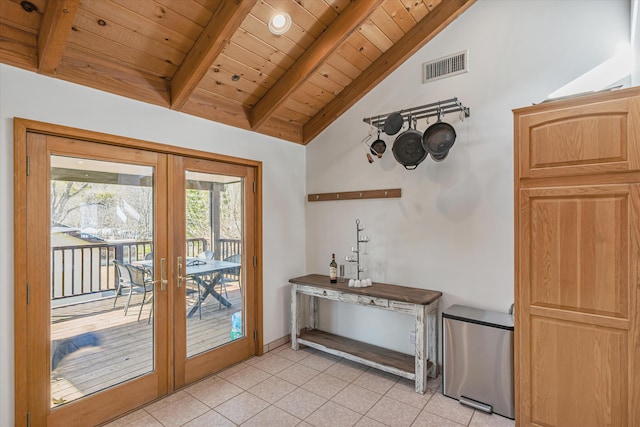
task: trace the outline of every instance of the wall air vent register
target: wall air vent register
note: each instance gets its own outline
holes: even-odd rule
[[[468,72],[468,50],[463,51],[453,54],[431,61],[422,64],[422,82],[424,83]]]

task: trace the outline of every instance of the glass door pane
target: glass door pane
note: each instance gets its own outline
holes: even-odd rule
[[[243,263],[244,257],[244,178],[191,171],[186,170],[185,177],[186,258],[184,262],[186,301],[186,356],[189,358],[224,345],[245,336],[245,328],[243,323],[245,302],[243,294],[244,272]]]
[[[154,167],[72,157],[52,155],[50,159],[50,181],[51,247],[50,268],[51,404],[53,408],[144,375],[155,370],[154,345],[154,294],[152,261],[154,245]]]

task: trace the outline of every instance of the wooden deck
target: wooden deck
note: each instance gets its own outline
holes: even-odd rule
[[[137,320],[143,294],[133,294],[128,313],[124,315],[125,296],[119,296],[114,308],[114,298],[107,298],[95,301],[53,308],[52,311],[51,340],[61,340],[87,332],[93,332],[100,338],[99,347],[86,347],[67,356],[51,374],[51,387],[52,407],[80,398],[144,374],[154,369],[153,354],[153,320],[148,324],[152,304],[148,303],[144,304],[140,321]],[[196,310],[192,317],[187,319],[187,355],[192,356],[230,342],[231,322],[231,315],[241,309],[241,295],[237,282],[227,284],[228,298],[233,307],[219,307],[218,301],[209,296],[202,305],[202,320]],[[192,307],[198,293],[190,293],[187,298],[187,308]]]

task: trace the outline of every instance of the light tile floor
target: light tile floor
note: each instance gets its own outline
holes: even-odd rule
[[[188,427],[243,426],[275,427],[298,426],[344,426],[491,427],[513,427],[515,421],[496,415],[489,415],[463,406],[441,393],[441,379],[429,380],[427,391],[423,396],[414,392],[414,385],[411,381],[307,348],[294,351],[286,344],[260,357],[252,358],[112,422],[107,426],[184,426]]]

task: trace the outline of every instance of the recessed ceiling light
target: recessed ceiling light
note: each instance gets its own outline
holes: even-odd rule
[[[285,33],[291,26],[291,18],[286,12],[281,12],[276,14],[269,20],[268,27],[271,32],[276,35],[280,35]]]

